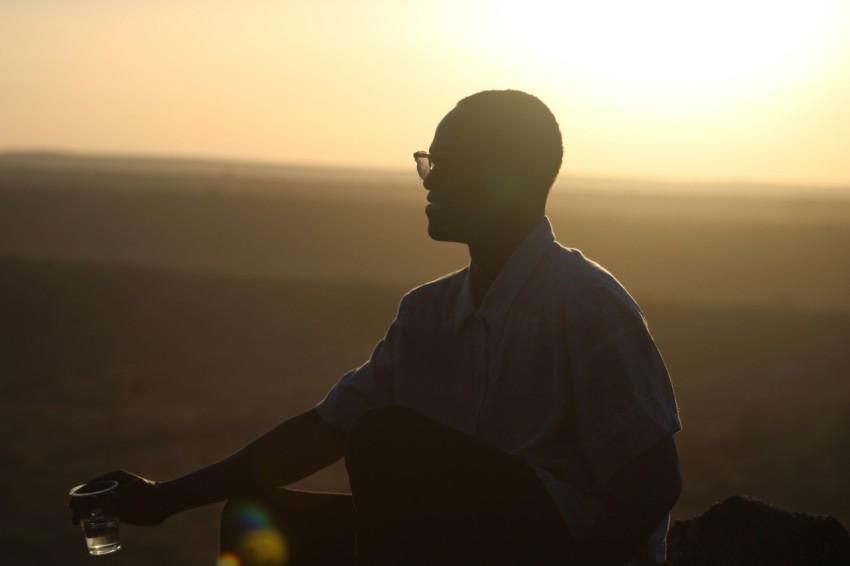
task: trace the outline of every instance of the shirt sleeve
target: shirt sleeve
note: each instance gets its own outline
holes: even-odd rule
[[[597,481],[603,484],[633,459],[666,436],[681,429],[675,398],[667,370],[639,309],[625,290],[614,280],[611,285],[595,285],[583,288],[572,300],[568,315],[568,340],[578,432],[582,451]]]
[[[393,397],[393,347],[396,341],[395,336],[398,331],[398,316],[388,330],[386,335],[375,347],[368,361],[361,366],[345,374],[334,386],[320,403],[315,408],[321,418],[330,424],[348,431],[360,416],[370,408],[392,403]]]

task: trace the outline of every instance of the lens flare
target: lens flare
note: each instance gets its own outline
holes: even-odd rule
[[[238,545],[238,554],[244,562],[244,566],[282,566],[287,563],[288,551],[286,543],[282,535],[274,529],[264,528],[245,533],[240,539]]]
[[[283,566],[288,563],[289,549],[286,539],[276,527],[271,517],[265,509],[255,504],[245,503],[235,509],[233,515],[239,526],[240,537],[238,541],[234,552],[225,553],[219,559],[217,566]]]
[[[272,525],[272,521],[266,510],[259,506],[254,504],[248,504],[246,503],[237,509],[236,514],[243,529],[249,530],[266,528]]]

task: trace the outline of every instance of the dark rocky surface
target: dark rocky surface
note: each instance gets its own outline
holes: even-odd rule
[[[783,566],[850,566],[850,538],[845,527],[834,516],[818,517],[783,510],[761,501],[743,496],[732,496],[712,506],[700,516],[674,523],[668,534],[667,566],[745,566],[760,565]]]

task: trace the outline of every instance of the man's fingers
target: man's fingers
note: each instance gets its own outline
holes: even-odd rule
[[[76,509],[75,509],[73,500],[69,500],[68,506],[71,517],[71,521],[73,525],[79,525],[80,520]]]
[[[86,483],[90,483],[96,481],[116,481],[120,483],[127,478],[129,474],[123,470],[115,470],[108,473],[93,479],[88,480]]]

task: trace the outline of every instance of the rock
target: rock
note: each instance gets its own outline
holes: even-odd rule
[[[759,565],[782,566],[850,566],[850,537],[844,526],[834,517],[816,517],[801,513],[791,513],[755,499],[739,496],[732,496],[719,503],[715,504],[699,517],[673,523],[668,534],[667,566],[750,566]]]

